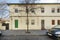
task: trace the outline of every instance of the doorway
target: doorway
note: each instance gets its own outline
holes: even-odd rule
[[[43,20],[41,20],[41,30],[45,30],[45,21]]]
[[[7,23],[6,26],[6,30],[9,30],[9,23]]]
[[[2,23],[2,26],[5,26],[5,29],[8,30],[9,30],[9,23]]]

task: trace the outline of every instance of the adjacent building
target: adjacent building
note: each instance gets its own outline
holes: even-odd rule
[[[44,3],[30,4],[25,4],[15,3],[11,3],[7,5],[9,5],[10,16],[9,29],[10,30],[26,30],[27,29],[27,25],[28,23],[28,29],[31,30],[40,30],[49,29],[56,25],[60,25],[60,3]],[[28,22],[27,22],[27,18],[26,5],[28,8]]]

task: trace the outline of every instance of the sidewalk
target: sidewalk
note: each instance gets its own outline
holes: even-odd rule
[[[26,31],[24,30],[4,30],[6,31],[2,31],[3,36],[4,35],[8,35],[6,36],[11,35],[46,35],[47,30],[30,30],[30,33],[26,33]]]

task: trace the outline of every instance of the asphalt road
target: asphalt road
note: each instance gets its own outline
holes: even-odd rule
[[[0,40],[53,40],[47,36],[37,36],[33,35],[35,36],[4,36],[0,37]]]

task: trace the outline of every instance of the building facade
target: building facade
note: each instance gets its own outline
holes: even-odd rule
[[[60,25],[60,4],[58,3],[47,3],[33,4],[26,4],[28,5],[24,4],[22,4],[16,3],[18,4],[14,3],[16,4],[13,3],[11,4],[7,4],[9,5],[10,17],[9,30],[26,30],[27,28],[27,23],[28,25],[28,29],[31,30],[39,30],[50,29],[54,26],[56,25]],[[28,23],[27,20],[27,15],[26,10],[26,6],[28,6]]]
[[[9,20],[4,19],[0,18],[0,30],[9,30]]]

